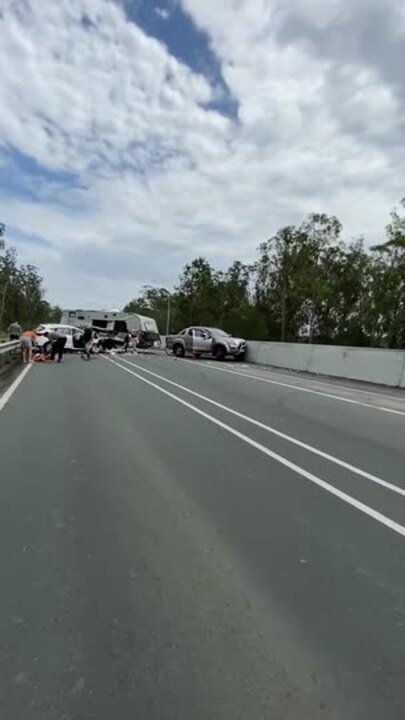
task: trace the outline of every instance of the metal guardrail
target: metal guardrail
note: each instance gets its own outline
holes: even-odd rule
[[[21,361],[21,357],[20,340],[14,341],[0,342],[0,373],[5,370],[12,365],[17,363]]]
[[[20,341],[18,340],[12,340],[14,341],[10,341],[0,342],[0,352],[1,354],[20,347]]]

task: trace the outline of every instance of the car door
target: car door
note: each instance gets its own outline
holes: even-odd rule
[[[193,352],[194,344],[194,328],[190,328],[186,330],[185,335],[185,349],[187,353],[191,353]]]
[[[201,328],[193,328],[193,351],[200,353],[211,353],[212,338],[211,333],[205,329]]]
[[[77,328],[72,328],[72,341],[73,349],[75,350],[79,350],[83,349],[84,345],[83,338],[83,331]]]
[[[65,349],[69,350],[73,350],[73,337],[72,328],[68,326],[63,326],[59,328],[58,332],[66,337],[66,342]]]

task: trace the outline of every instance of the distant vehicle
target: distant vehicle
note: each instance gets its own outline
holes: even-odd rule
[[[170,335],[166,337],[166,350],[168,350],[178,357],[182,357],[187,354],[197,356],[206,355],[210,355],[214,357],[218,360],[223,360],[227,357],[233,357],[239,360],[243,360],[246,354],[246,340],[233,337],[222,330],[217,328],[195,326],[186,328],[176,335]]]
[[[119,311],[93,310],[77,310],[63,310],[61,319],[61,323],[72,324],[80,328],[92,327],[116,336],[124,336],[129,332],[138,337],[138,348],[149,348],[155,346],[158,342],[160,345],[160,337],[158,328],[155,319],[137,314],[130,314]]]
[[[57,332],[63,335],[67,338],[65,349],[68,350],[78,350],[83,348],[82,335],[83,337],[83,330],[75,326],[64,324],[51,323],[49,324],[42,324],[37,327],[35,332],[39,335],[43,335],[47,332]]]

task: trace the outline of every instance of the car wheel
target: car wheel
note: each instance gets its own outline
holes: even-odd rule
[[[224,361],[226,357],[226,351],[224,347],[220,345],[215,348],[214,353],[216,360],[220,361]]]
[[[180,358],[184,357],[185,352],[184,347],[180,344],[176,344],[173,348],[173,352],[176,357]]]

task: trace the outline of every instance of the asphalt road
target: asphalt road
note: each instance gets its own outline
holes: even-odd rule
[[[404,394],[303,378],[236,365],[140,356],[107,360],[99,357],[88,363],[69,356],[62,365],[33,366],[0,412],[0,559],[1,565],[0,622],[0,715],[3,720],[354,720],[402,720],[405,716],[405,403]]]

